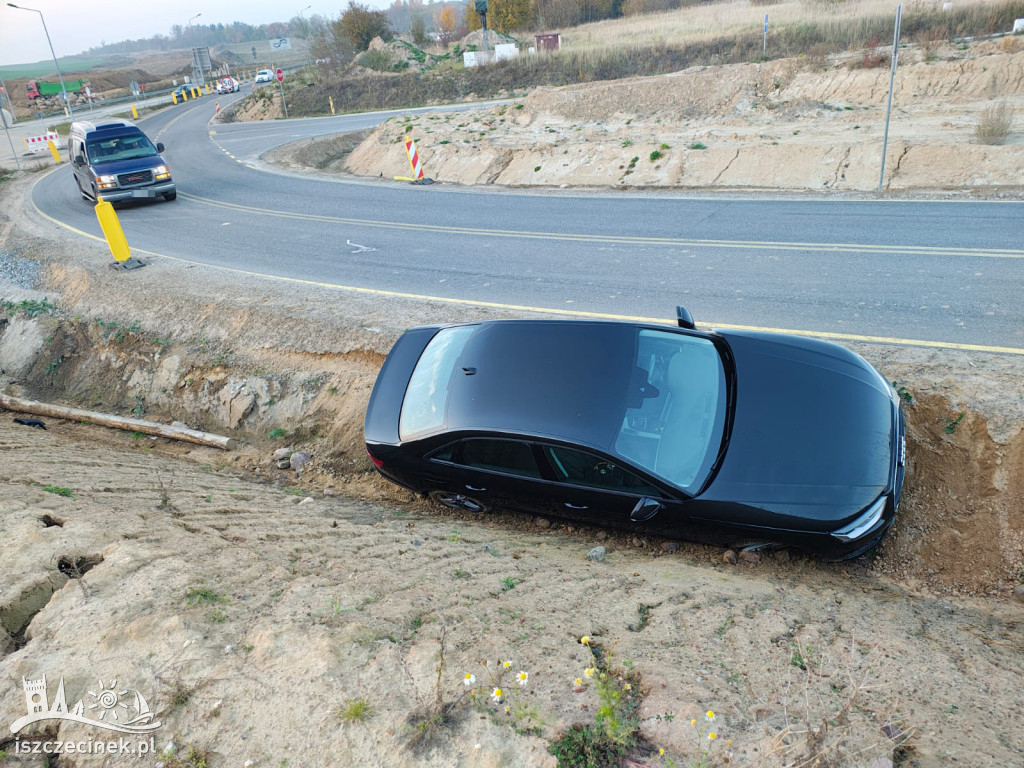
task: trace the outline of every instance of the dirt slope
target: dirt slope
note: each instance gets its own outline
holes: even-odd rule
[[[825,67],[806,58],[763,63],[697,68],[661,76],[536,90],[518,104],[465,113],[412,116],[389,121],[350,154],[342,170],[371,178],[409,175],[402,136],[413,135],[428,176],[440,181],[467,185],[657,187],[698,190],[763,188],[820,192],[871,192],[878,186],[889,74],[888,68],[850,68],[851,59]],[[983,196],[1020,195],[1024,160],[1024,44],[1012,37],[998,42],[975,43],[965,50],[950,47],[933,54],[911,49],[903,54],[896,86],[884,186],[888,193],[963,191]],[[1016,127],[1002,146],[979,144],[974,134],[984,109],[1003,103],[1017,111]]]
[[[244,448],[231,454],[51,420],[43,432],[0,418],[0,733],[25,710],[22,680],[47,675],[50,698],[63,675],[70,703],[107,680],[144,693],[162,722],[155,738],[167,767],[198,765],[554,766],[547,742],[573,723],[593,723],[598,704],[594,685],[573,685],[591,659],[578,637],[588,634],[636,673],[642,743],[630,756],[633,765],[694,764],[709,742],[688,721],[716,711],[716,764],[752,766],[1016,766],[1023,755],[1024,605],[1011,595],[1024,580],[1024,396],[1017,357],[854,345],[907,394],[909,480],[898,523],[875,556],[836,566],[781,552],[727,566],[720,550],[509,515],[450,515],[413,500],[372,474],[359,441],[361,413],[380,358],[408,324],[494,315],[476,310],[253,280],[241,293],[233,276],[205,266],[155,262],[138,274],[115,274],[104,247],[76,239],[21,211],[31,178],[0,186],[0,262],[30,260],[42,269],[30,289],[0,282],[0,300],[52,298],[63,314],[33,318],[9,309],[0,323],[0,343],[34,326],[35,350],[16,379],[0,382],[29,396],[128,414],[142,404],[149,418],[190,422],[239,437]],[[517,112],[530,114],[524,137],[604,131],[586,88],[536,94],[519,110],[482,113],[500,135]],[[302,473],[278,467],[270,452],[285,445],[312,455]],[[0,742],[10,765],[42,765],[3,735]],[[66,722],[47,736],[86,739],[96,731]],[[641,118],[619,117],[610,145],[620,146]],[[522,689],[500,676],[502,659],[530,675]],[[101,756],[66,755],[59,766],[115,765]],[[588,121],[560,113],[571,95]],[[662,116],[644,117],[656,149]],[[488,694],[496,683],[507,689],[500,706]],[[594,546],[606,547],[604,560],[586,558]],[[475,674],[476,698],[462,679]],[[728,104],[714,120],[732,121]]]

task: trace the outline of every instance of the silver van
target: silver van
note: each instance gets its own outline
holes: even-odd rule
[[[162,143],[153,144],[143,131],[131,122],[120,119],[107,119],[102,122],[78,121],[72,123],[69,136],[69,151],[76,184],[81,195],[85,200],[96,201],[100,197],[111,203],[162,197],[168,201],[176,199],[176,187],[169,168],[160,154],[165,149]]]

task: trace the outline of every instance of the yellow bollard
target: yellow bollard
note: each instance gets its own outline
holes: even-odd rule
[[[173,91],[172,93],[172,102],[175,106],[178,103],[176,95]]]
[[[133,119],[138,119],[138,112],[136,107],[137,106],[133,104],[131,107],[131,111],[133,116]]]
[[[59,164],[62,162],[59,152],[53,140],[49,140],[47,143],[50,151],[56,163]]]
[[[104,201],[101,195],[95,207],[96,215],[114,259],[118,263],[126,262],[132,256],[115,210],[110,202]]]
[[[331,113],[333,115],[335,115],[335,108],[332,96],[329,96],[329,101]]]

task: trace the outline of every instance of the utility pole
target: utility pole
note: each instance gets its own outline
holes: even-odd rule
[[[897,7],[891,63],[889,90],[883,144],[881,168],[877,193],[881,195],[883,191],[884,175],[892,101],[894,82],[894,78],[897,68],[899,43],[901,28],[902,4]]]

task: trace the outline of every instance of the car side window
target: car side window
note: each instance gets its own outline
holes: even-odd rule
[[[540,478],[541,474],[534,457],[532,448],[529,443],[513,440],[474,438],[465,440],[456,454],[458,464],[480,469],[536,478]]]
[[[447,462],[453,462],[457,444],[453,443],[436,450],[432,453],[428,454],[426,458],[433,460]]]
[[[544,445],[542,450],[558,481],[571,484],[612,491],[658,497],[663,496],[660,490],[638,476],[595,454],[559,446]]]

